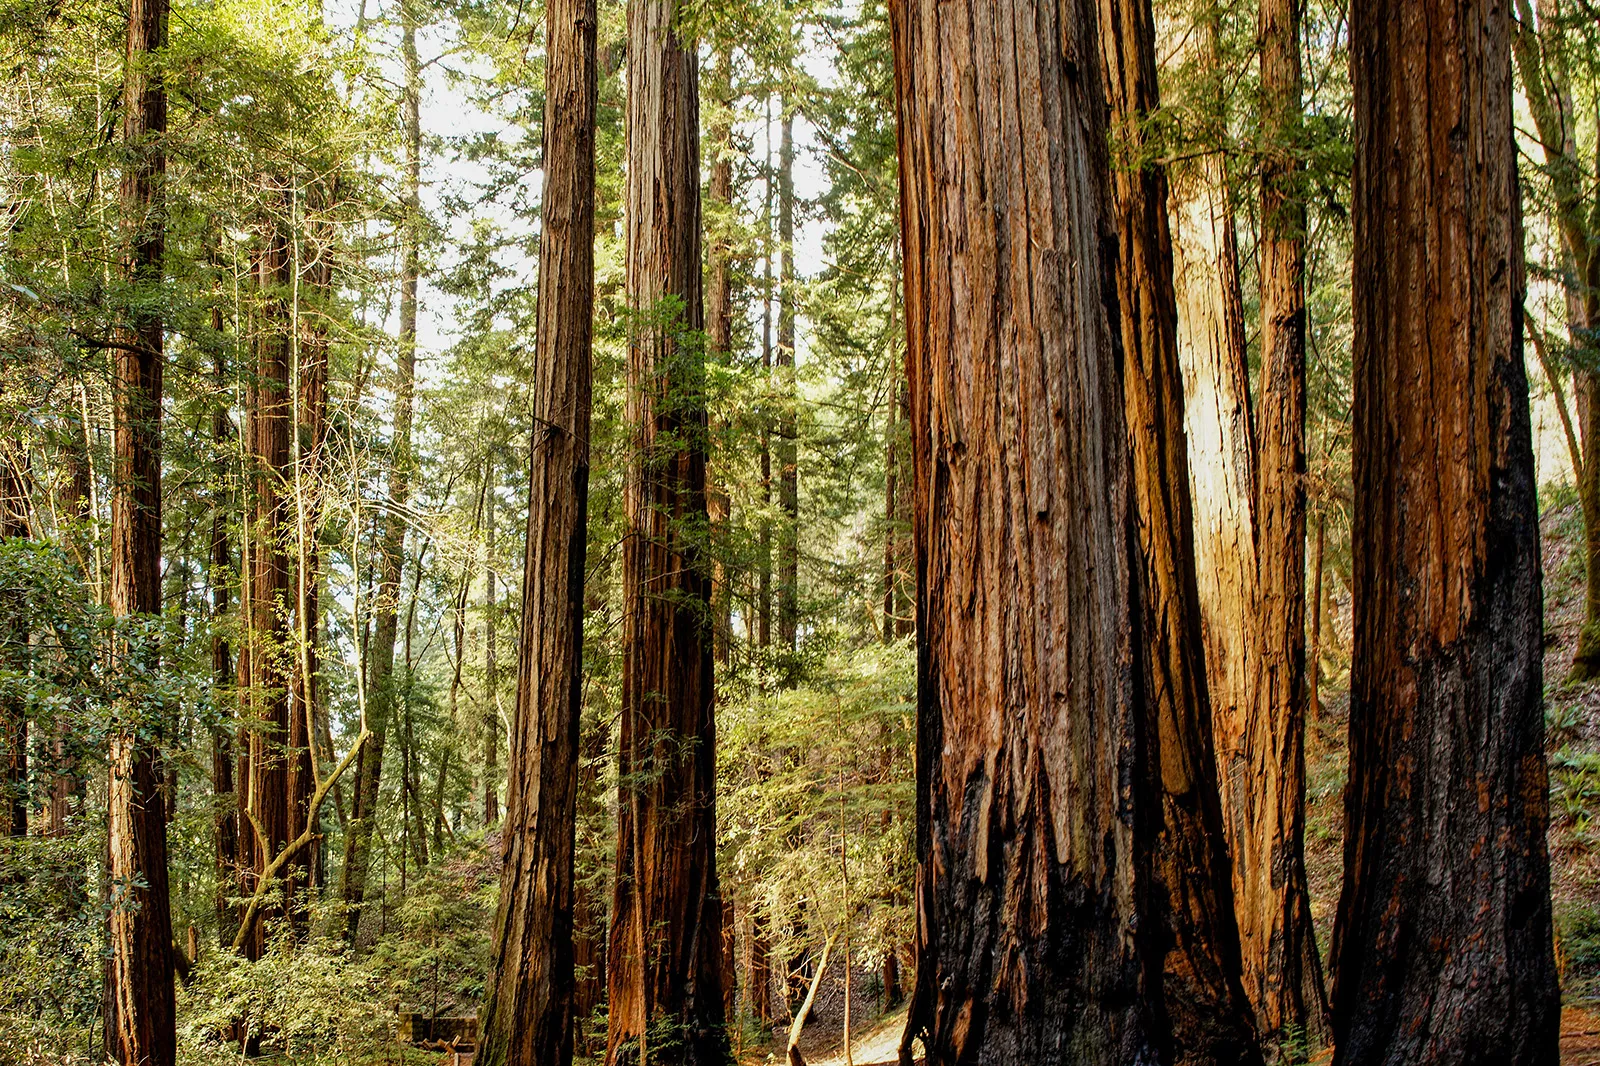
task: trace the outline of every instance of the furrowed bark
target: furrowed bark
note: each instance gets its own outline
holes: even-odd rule
[[[1156,720],[1157,702],[1145,689],[1158,664],[1141,662],[1143,564],[1124,393],[1117,208],[1107,176],[1107,100],[1096,5],[1082,0],[1026,0],[976,7],[903,0],[891,7],[898,97],[919,633],[917,977],[901,1061],[921,1038],[931,1065],[1168,1061],[1185,1020],[1169,1020],[1165,975],[1171,904],[1154,852],[1165,841],[1164,777],[1182,766],[1162,761],[1162,736],[1180,727]]]
[[[1552,949],[1541,667],[1542,599],[1533,457],[1521,326],[1524,283],[1507,10],[1487,0],[1357,0],[1352,9],[1351,44],[1356,123],[1354,175],[1354,629],[1344,875],[1333,949],[1335,1064],[1555,1064],[1560,1005]]]
[[[1100,0],[1100,44],[1107,80],[1113,148],[1112,188],[1119,242],[1118,278],[1122,341],[1126,355],[1123,378],[1140,551],[1141,665],[1144,672],[1144,724],[1162,795],[1159,836],[1154,846],[1153,912],[1164,924],[1161,990],[1173,1061],[1184,1063],[1244,1063],[1258,1060],[1255,1029],[1240,980],[1240,960],[1228,856],[1224,849],[1194,556],[1191,505],[1165,169],[1152,159],[1144,133],[1148,117],[1159,108],[1153,20],[1149,0]]]
[[[606,1063],[721,1064],[730,1060],[720,986],[721,911],[715,865],[715,741],[709,563],[704,551],[706,464],[703,347],[692,339],[702,328],[697,60],[694,45],[676,33],[672,0],[637,0],[629,6],[627,218],[627,288],[633,321],[628,360],[627,413],[632,439],[625,495],[629,534],[624,546],[624,664],[619,756],[618,840],[608,962],[610,1027]]]
[[[579,782],[582,651],[590,432],[597,84],[595,0],[553,0],[546,8],[547,52],[543,220],[540,250],[540,303],[535,366],[534,417],[517,691],[502,851],[502,886],[496,917],[493,965],[478,1061],[486,1066],[564,1066],[572,1061],[574,1046],[575,833]]]
[[[114,892],[108,919],[106,1053],[124,1066],[174,1066],[176,1055],[171,919],[168,885],[166,817],[159,786],[157,730],[140,729],[138,721],[122,721],[110,740],[107,875]],[[112,354],[114,427],[109,602],[112,615],[126,621],[157,615],[161,608],[161,411],[163,387],[163,322],[151,302],[135,315]],[[130,0],[124,78],[123,141],[128,157],[120,191],[129,240],[125,271],[131,282],[147,287],[161,285],[165,255],[164,138],[168,105],[160,70],[153,63],[166,44],[168,8],[165,0]],[[124,702],[119,718],[138,719],[143,711]],[[134,650],[120,641],[117,655],[128,656]]]

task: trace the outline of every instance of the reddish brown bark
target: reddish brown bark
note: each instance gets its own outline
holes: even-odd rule
[[[279,225],[270,222],[262,228],[262,243],[254,266],[260,302],[253,323],[253,365],[247,397],[246,452],[249,492],[249,561],[242,620],[246,634],[238,665],[238,680],[248,727],[243,741],[237,785],[241,798],[240,846],[243,896],[253,895],[261,875],[294,835],[291,824],[290,692],[294,681],[294,654],[286,610],[293,601],[287,545],[295,528],[290,437],[294,419],[294,401],[290,391],[291,351],[285,302],[293,279],[288,239]],[[263,907],[243,943],[246,957],[259,959],[266,950],[266,922],[285,913],[281,906]]]
[[[1119,168],[1114,193],[1106,147],[1108,114],[1124,134],[1154,103],[1153,47],[1147,6],[1048,0],[980,10],[913,0],[891,9],[897,75],[919,610],[918,970],[906,1040],[922,1039],[929,1064],[1154,1061],[1247,1063],[1257,1056],[1241,993],[1208,749],[1188,519],[1162,174],[1154,168]]]
[[[1354,628],[1344,874],[1333,953],[1336,1064],[1555,1064],[1559,1003],[1552,949],[1542,695],[1542,598],[1533,456],[1522,345],[1523,269],[1507,9],[1488,0],[1357,0],[1352,9],[1351,44],[1356,124],[1354,173]]]
[[[579,783],[582,652],[590,432],[597,84],[595,0],[555,0],[546,9],[547,53],[539,313],[534,384],[534,418],[517,692],[502,848],[502,886],[496,917],[493,970],[483,1012],[483,1039],[478,1061],[486,1066],[563,1066],[572,1060],[574,1045],[575,832]]]
[[[107,871],[113,894],[108,920],[109,960],[106,995],[106,1053],[125,1066],[172,1066],[176,1059],[171,920],[168,884],[165,806],[159,788],[157,729],[130,699],[124,700],[118,717],[127,716],[110,741]],[[114,457],[111,516],[109,605],[114,617],[130,621],[159,614],[161,607],[161,410],[163,386],[163,324],[153,300],[141,304],[113,353]],[[126,272],[131,282],[150,289],[162,283],[165,246],[165,167],[166,93],[154,58],[165,49],[168,11],[165,0],[131,0],[123,88],[123,143],[128,156],[120,193],[129,237]],[[116,650],[118,655],[153,658],[153,649],[136,649],[124,640]]]
[[[675,5],[668,0],[639,0],[629,6],[627,218],[627,285],[633,324],[628,363],[627,412],[632,439],[625,495],[628,529],[623,561],[624,655],[620,735],[617,857],[610,923],[608,1064],[643,1062],[698,1064],[725,1063],[729,1057],[720,986],[721,912],[715,865],[715,741],[709,563],[702,546],[706,521],[704,349],[691,339],[702,327],[697,60],[694,47],[673,29]]]

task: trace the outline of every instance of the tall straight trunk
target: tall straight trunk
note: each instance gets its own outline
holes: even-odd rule
[[[921,1037],[930,1063],[1250,1062],[1254,1055],[1248,1018],[1226,973],[1227,885],[1200,820],[1218,818],[1204,763],[1203,678],[1179,658],[1194,602],[1183,597],[1182,494],[1150,504],[1158,488],[1135,465],[1164,459],[1169,482],[1182,481],[1174,352],[1135,333],[1127,373],[1151,375],[1124,392],[1123,322],[1171,332],[1152,258],[1164,201],[1157,172],[1122,172],[1116,198],[1107,179],[1108,102],[1097,7],[1086,0],[1009,0],[996,11],[914,0],[891,9],[898,97],[919,628],[917,978],[901,1061]],[[1129,120],[1139,79],[1152,80],[1147,13],[1109,9],[1106,31],[1120,119]],[[1146,554],[1167,551],[1163,583],[1146,592]],[[1119,273],[1140,316],[1122,310]],[[1177,695],[1149,692],[1151,683],[1187,686]],[[1131,452],[1127,411],[1142,418]],[[1139,527],[1155,521],[1161,533],[1141,543]],[[1185,889],[1195,893],[1174,916],[1171,902]],[[1165,390],[1159,406],[1137,389]]]
[[[772,562],[772,522],[771,515],[773,498],[772,461],[772,439],[776,419],[764,411],[760,428],[760,466],[762,493],[762,512],[759,531],[759,566],[757,596],[757,645],[764,651],[770,647],[773,615]],[[773,362],[774,258],[774,190],[773,186],[771,96],[766,99],[767,110],[765,127],[766,155],[763,176],[764,183],[762,361],[764,375],[770,386]]]
[[[1489,0],[1357,0],[1352,9],[1351,48],[1355,102],[1353,354],[1354,624],[1344,875],[1333,947],[1335,1064],[1555,1064],[1560,1006],[1552,949],[1542,691],[1542,598],[1535,482],[1522,334],[1524,274],[1507,9]]]
[[[1117,273],[1125,403],[1140,554],[1136,582],[1142,634],[1140,664],[1144,670],[1141,727],[1161,792],[1159,836],[1154,843],[1151,893],[1164,928],[1161,993],[1173,1052],[1184,1062],[1245,1063],[1256,1056],[1255,1028],[1240,980],[1239,932],[1235,923],[1228,854],[1224,849],[1196,573],[1188,464],[1165,168],[1148,158],[1142,132],[1159,107],[1154,26],[1150,0],[1100,0],[1100,42],[1115,150],[1111,183],[1119,249]]]
[[[486,543],[485,648],[485,702],[484,717],[483,823],[486,828],[497,824],[500,819],[498,779],[499,745],[501,726],[498,703],[499,691],[499,674],[497,636],[499,609],[497,598],[497,568],[495,500],[497,487],[496,466],[492,458],[485,467],[486,486],[484,495]]]
[[[0,706],[0,831],[14,837],[26,837],[28,828],[28,720],[24,701],[8,697]],[[0,542],[28,536],[27,500],[24,482],[11,455],[0,449]],[[9,669],[25,675],[30,669],[29,633],[24,606],[15,590],[0,591],[0,611],[6,615],[0,637],[0,661]]]
[[[285,610],[292,598],[287,542],[294,529],[291,450],[295,403],[291,391],[291,346],[285,301],[294,277],[289,244],[281,219],[265,223],[255,269],[260,304],[253,326],[254,364],[248,389],[246,443],[250,499],[248,595],[244,599],[245,639],[237,671],[248,724],[238,778],[244,815],[240,823],[244,895],[251,895],[268,867],[292,838],[291,812],[290,693],[293,683],[291,635]],[[266,922],[283,911],[272,905],[261,908],[243,943],[247,958],[259,959],[266,951]],[[275,190],[278,209],[288,209],[287,194]],[[293,888],[294,878],[287,878],[284,888]]]
[[[1305,786],[1304,741],[1308,690],[1305,683],[1306,393],[1304,258],[1305,207],[1298,188],[1302,85],[1300,47],[1301,0],[1262,0],[1259,9],[1261,120],[1267,145],[1261,168],[1261,240],[1258,252],[1261,319],[1261,365],[1257,408],[1254,519],[1256,576],[1250,704],[1236,717],[1215,716],[1215,733],[1226,789],[1225,826],[1234,862],[1235,908],[1240,930],[1244,980],[1262,1035],[1279,1055],[1296,1053],[1290,1042],[1319,1046],[1327,1041],[1326,1003],[1304,864]]]
[[[681,339],[702,329],[697,57],[695,47],[675,30],[673,0],[634,0],[628,11],[627,281],[629,306],[639,318],[629,345],[627,411],[632,438],[625,494],[628,531],[623,558],[624,654],[620,734],[616,873],[610,922],[608,1066],[620,1063],[721,1064],[730,1060],[720,987],[721,911],[715,864],[715,741],[709,566],[701,542],[707,519],[703,350]]]
[[[712,72],[712,90],[717,109],[709,125],[712,138],[709,191],[712,224],[708,250],[707,335],[710,358],[727,366],[732,358],[734,314],[733,247],[730,232],[735,223],[734,204],[732,120],[735,101],[733,89],[731,45],[723,41],[716,49]],[[726,485],[708,485],[708,514],[712,532],[713,570],[712,596],[714,633],[714,660],[720,668],[728,665],[732,639],[731,594],[725,548],[731,501]]]
[[[1600,186],[1594,189],[1594,203],[1587,207],[1585,168],[1578,154],[1576,131],[1577,111],[1573,105],[1567,33],[1559,0],[1537,0],[1538,22],[1528,0],[1515,0],[1517,23],[1512,41],[1525,98],[1538,135],[1554,200],[1552,215],[1561,246],[1569,339],[1577,357],[1572,360],[1581,453],[1574,464],[1585,538],[1586,586],[1584,620],[1576,647],[1571,680],[1590,680],[1600,675],[1600,463],[1593,457],[1600,438],[1600,373],[1595,367],[1596,330],[1600,330],[1600,248],[1594,237],[1600,230]]]
[[[234,669],[231,645],[223,628],[230,609],[233,562],[229,539],[229,453],[233,428],[228,412],[227,365],[223,349],[219,346],[213,362],[213,388],[216,393],[212,417],[212,438],[215,451],[210,557],[207,579],[211,589],[212,655],[212,693],[219,708],[234,698]],[[240,875],[240,827],[234,776],[234,752],[228,726],[220,723],[212,731],[212,779],[213,785],[216,887],[215,907],[220,946],[231,945],[237,928],[238,912],[229,898],[237,894]],[[220,331],[220,310],[214,313],[213,326]]]
[[[295,350],[291,386],[298,390],[293,445],[293,503],[296,513],[296,551],[293,569],[292,607],[294,616],[292,684],[288,740],[290,813],[289,836],[292,841],[309,827],[311,799],[318,783],[317,756],[320,745],[318,717],[321,712],[320,610],[322,501],[321,484],[326,442],[329,357],[328,337],[319,315],[297,309],[298,344]],[[316,312],[332,294],[332,251],[324,223],[314,219],[310,247],[303,252],[301,291],[312,298],[310,310]],[[305,854],[303,885],[314,888],[323,884],[321,847],[312,846]],[[315,184],[307,197],[307,206],[320,215],[328,209],[329,189]],[[303,909],[297,912],[297,921],[305,917]]]
[[[782,99],[778,180],[778,252],[780,256],[777,344],[774,362],[778,369],[777,384],[781,394],[777,401],[776,456],[778,467],[780,521],[778,527],[777,575],[778,639],[784,652],[797,650],[799,614],[798,549],[799,511],[798,484],[798,397],[795,374],[796,317],[798,293],[793,245],[795,217],[793,112],[787,96]]]
[[[403,83],[402,113],[405,149],[403,218],[400,225],[401,255],[398,343],[391,460],[388,475],[388,507],[382,521],[378,584],[374,599],[374,622],[366,657],[367,724],[372,736],[358,753],[351,822],[347,832],[340,894],[348,907],[345,935],[348,944],[356,943],[365,897],[371,857],[372,823],[376,817],[387,728],[399,695],[394,675],[400,592],[405,552],[405,513],[409,504],[412,457],[412,426],[420,269],[420,68],[416,44],[416,13],[413,0],[401,0]]]
[[[884,504],[884,557],[882,581],[883,607],[882,640],[886,645],[894,640],[897,609],[896,589],[898,564],[897,547],[899,532],[896,524],[899,468],[897,442],[899,434],[898,421],[898,396],[891,395],[886,406],[884,441],[885,487]]]
[[[125,1066],[172,1066],[176,1058],[175,1013],[165,810],[159,790],[157,730],[137,721],[143,708],[122,706],[123,725],[111,735],[109,757],[107,876],[111,884],[123,886],[125,893],[109,911],[106,1036],[106,1054]],[[164,327],[154,298],[140,302],[113,355],[114,461],[112,495],[109,607],[116,618],[129,620],[161,613],[161,420]],[[124,87],[123,141],[127,158],[120,192],[129,239],[125,269],[130,281],[147,289],[162,284],[165,245],[164,144],[167,104],[162,76],[152,61],[166,46],[168,9],[165,0],[130,0]],[[119,645],[118,655],[145,658],[154,651]]]
[[[573,1060],[575,999],[575,839],[579,784],[583,626],[591,402],[597,79],[596,0],[559,0],[546,5],[547,59],[539,315],[535,366],[534,421],[515,720],[510,759],[507,823],[502,839],[502,885],[496,919],[494,959],[479,1059],[486,1066],[565,1066]]]

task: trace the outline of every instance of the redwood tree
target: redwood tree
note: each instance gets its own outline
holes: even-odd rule
[[[623,558],[624,656],[618,770],[618,839],[609,949],[609,1026],[607,1062],[726,1063],[729,1053],[721,997],[721,912],[715,866],[715,742],[709,560],[702,544],[707,523],[703,378],[698,77],[695,45],[677,33],[673,0],[633,0],[628,11],[627,290],[633,320],[628,359],[627,416],[632,436],[625,496],[628,531]]]
[[[157,730],[148,723],[135,695],[122,699],[119,727],[110,740],[108,811],[108,878],[118,892],[109,911],[106,1052],[124,1066],[170,1066],[176,1061],[175,1014],[165,806],[160,793]],[[112,353],[114,437],[110,550],[109,607],[118,619],[130,622],[158,615],[161,608],[161,412],[163,385],[163,324],[157,299],[137,301]],[[120,194],[128,235],[125,271],[130,282],[143,288],[161,285],[165,255],[165,168],[166,94],[156,57],[167,45],[167,0],[130,0],[123,91],[123,141],[126,154]],[[133,633],[118,641],[118,656],[147,659],[155,652]],[[149,662],[129,666],[128,675],[150,667]]]
[[[1351,41],[1356,123],[1354,175],[1354,628],[1344,875],[1333,953],[1335,1063],[1555,1064],[1560,1003],[1552,950],[1541,671],[1542,597],[1534,472],[1522,331],[1524,283],[1507,7],[1489,0],[1356,0]]]
[[[546,7],[547,50],[543,197],[530,485],[516,703],[502,844],[502,881],[495,926],[493,968],[483,1012],[483,1039],[478,1061],[485,1066],[564,1066],[572,1061],[574,1046],[574,867],[582,694],[582,629],[587,523],[594,275],[595,131],[597,101],[596,0],[552,0]]]
[[[1254,1059],[1253,1031],[1239,999],[1225,878],[1204,828],[1218,819],[1204,743],[1204,676],[1181,643],[1195,628],[1192,569],[1184,583],[1183,501],[1168,482],[1184,478],[1174,351],[1157,333],[1124,336],[1125,325],[1172,333],[1170,278],[1160,279],[1163,199],[1158,171],[1120,171],[1116,196],[1109,180],[1108,115],[1130,120],[1154,101],[1148,7],[1076,0],[1008,0],[996,6],[909,0],[891,10],[898,96],[918,613],[918,970],[903,1059],[920,1037],[930,1064],[1167,1061],[1235,1063]],[[1146,581],[1162,580],[1146,606]]]

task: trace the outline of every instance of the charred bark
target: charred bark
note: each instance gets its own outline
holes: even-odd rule
[[[1514,140],[1509,15],[1498,3],[1357,0],[1352,9],[1351,43],[1356,123],[1354,176],[1354,626],[1344,880],[1335,931],[1333,1023],[1337,1064],[1555,1064],[1559,1003],[1552,949],[1542,694],[1542,594],[1530,417],[1522,348],[1523,246]]]

